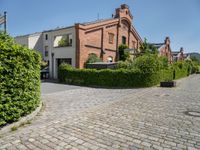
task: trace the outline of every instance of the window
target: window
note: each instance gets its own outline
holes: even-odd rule
[[[48,34],[45,34],[45,39],[48,40]]]
[[[48,46],[45,46],[45,57],[48,57]]]
[[[107,59],[107,62],[113,62],[113,57],[109,56]]]
[[[113,33],[109,33],[109,43],[112,44],[114,43],[114,34]]]
[[[122,44],[126,44],[126,37],[124,36],[122,36]]]
[[[72,46],[72,34],[65,34],[67,35],[63,35],[55,36],[54,43],[54,47],[65,47]]]

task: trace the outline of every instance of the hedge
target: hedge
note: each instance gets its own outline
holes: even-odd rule
[[[0,126],[8,124],[18,120],[21,117],[30,113],[35,110],[39,103],[40,99],[40,64],[41,58],[39,54],[33,50],[26,48],[16,44],[12,38],[7,35],[0,33]]]
[[[172,68],[175,73],[175,78],[173,79],[179,79],[187,76],[192,73],[191,71],[191,67],[189,63],[183,62],[177,62],[173,64],[171,70]]]
[[[133,70],[119,69],[115,70],[105,69],[101,70],[89,69],[64,69],[60,68],[59,71],[59,77],[60,81],[65,83],[77,85],[95,86],[112,87],[149,87],[158,84],[159,80],[158,81],[159,75],[158,73],[152,74],[146,74],[142,73],[138,70]]]
[[[143,72],[138,69],[118,69],[114,70],[106,69],[101,70],[89,69],[77,69],[73,68],[65,67],[65,65],[61,65],[59,68],[59,76],[60,82],[77,85],[91,86],[110,87],[150,87],[159,84],[160,81],[170,81],[174,79],[177,79],[188,76],[188,68],[186,67],[178,68],[180,67],[175,66],[162,70],[153,73]]]

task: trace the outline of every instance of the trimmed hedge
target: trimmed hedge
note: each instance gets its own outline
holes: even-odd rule
[[[13,39],[6,35],[0,33],[0,126],[17,121],[21,117],[30,113],[35,110],[39,103],[40,99],[40,64],[41,58],[39,54],[33,50],[23,47],[15,43]]]
[[[93,86],[108,87],[150,87],[156,85],[160,83],[160,81],[170,81],[174,79],[177,79],[188,76],[188,74],[189,74],[187,65],[183,67],[183,66],[176,64],[175,64],[171,67],[158,71],[148,72],[142,71],[139,69],[118,69],[114,70],[106,69],[101,70],[89,69],[79,69],[69,68],[68,66],[62,65],[59,68],[59,76],[60,82],[77,85]]]
[[[147,74],[143,73],[138,70],[131,70],[121,69],[115,70],[105,69],[101,70],[89,69],[61,69],[64,67],[60,67],[59,72],[59,77],[60,81],[65,83],[79,85],[94,86],[113,87],[149,87],[158,84],[160,80],[157,78],[159,78],[159,74],[158,73],[152,74]]]

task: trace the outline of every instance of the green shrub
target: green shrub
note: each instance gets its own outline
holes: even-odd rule
[[[60,81],[65,83],[79,85],[94,86],[113,87],[147,87],[155,85],[159,83],[159,75],[158,73],[146,74],[139,71],[141,70],[116,69],[118,70],[102,69],[104,70],[86,69],[69,69],[59,68],[59,77]]]
[[[81,85],[92,86],[115,87],[148,87],[156,85],[161,81],[170,81],[184,77],[188,76],[190,73],[191,64],[187,62],[178,62],[171,65],[168,64],[168,60],[164,57],[159,57],[153,54],[146,54],[137,58],[133,61],[120,61],[117,65],[117,69],[113,70],[105,69],[101,70],[89,69],[77,69],[59,68],[59,78],[61,82],[72,84]]]
[[[130,58],[130,54],[129,53],[124,51],[124,50],[128,48],[128,46],[123,44],[121,45],[120,45],[118,49],[119,49],[119,60],[124,61],[128,60]]]
[[[183,61],[179,61],[181,62],[177,62],[172,65],[172,67],[175,72],[175,79],[179,79],[187,76],[190,74],[190,65],[187,63]]]
[[[142,56],[137,58],[134,63],[134,67],[137,69],[141,70],[141,72],[150,74],[152,73],[156,73],[160,71],[161,69],[161,64],[157,56],[155,55],[144,55]]]
[[[89,63],[102,62],[102,61],[96,54],[92,53],[90,55],[89,53],[88,60],[87,59],[86,64]]]
[[[140,51],[141,55],[146,54],[156,54],[157,56],[158,52],[158,49],[152,44],[147,43],[147,39],[145,38],[143,43],[142,43],[140,47]]]
[[[25,47],[16,44],[12,38],[7,35],[0,33],[0,124],[1,126],[11,122],[16,121],[22,116],[26,115],[30,113],[38,106],[40,98],[40,64],[41,60],[40,55],[33,50],[30,50]]]
[[[135,68],[134,65],[133,61],[118,61],[117,64],[116,69],[134,69]]]
[[[40,68],[43,69],[47,67],[48,67],[48,63],[44,61],[41,61],[40,64]]]

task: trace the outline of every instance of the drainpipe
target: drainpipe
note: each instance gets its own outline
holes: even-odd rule
[[[54,53],[51,53],[52,59],[52,78],[54,78]]]

